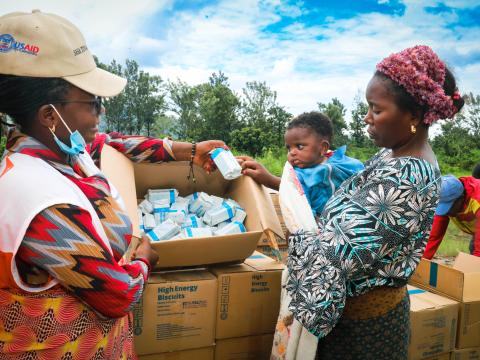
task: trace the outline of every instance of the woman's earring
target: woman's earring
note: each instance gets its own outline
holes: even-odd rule
[[[412,134],[415,134],[417,130],[415,125],[412,124],[410,130]]]
[[[54,134],[56,129],[55,124],[53,124],[51,125],[53,126],[48,129],[50,130],[52,134]]]

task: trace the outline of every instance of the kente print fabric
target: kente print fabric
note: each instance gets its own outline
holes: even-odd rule
[[[288,278],[287,289],[292,298],[289,308],[297,319],[312,333],[321,338],[327,335],[340,319],[347,297],[357,296],[376,286],[404,286],[420,260],[428,238],[440,189],[440,170],[424,160],[411,157],[390,158],[390,150],[382,150],[365,164],[365,169],[345,182],[328,202],[319,220],[319,234],[298,232],[289,237]]]
[[[130,310],[142,295],[143,287],[148,275],[148,265],[139,259],[124,265],[118,265],[130,242],[132,230],[129,218],[112,197],[108,183],[102,174],[86,177],[74,156],[69,165],[61,164],[58,156],[33,138],[16,131],[11,133],[7,142],[7,152],[18,152],[42,159],[79,187],[89,200],[100,219],[112,249],[112,256],[95,229],[89,212],[71,204],[59,204],[43,210],[32,220],[16,256],[17,265],[25,280],[52,277],[58,280],[61,286],[36,294],[24,292],[18,289],[0,289],[0,359],[134,359]],[[159,162],[172,159],[160,140],[143,137],[99,134],[87,151],[91,151],[95,162],[99,164],[101,148],[107,143],[123,153],[133,161]],[[34,181],[33,177],[24,181]]]

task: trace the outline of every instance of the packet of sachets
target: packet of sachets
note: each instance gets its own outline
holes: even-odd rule
[[[197,216],[202,217],[206,211],[207,210],[214,206],[214,200],[211,199],[209,195],[203,192],[198,193],[198,194],[197,198],[192,201],[189,207],[189,209],[191,213],[195,213]]]
[[[153,241],[168,240],[172,238],[179,233],[181,229],[179,225],[174,222],[170,220],[167,220],[162,223],[158,225],[152,230],[146,232],[146,235]]]
[[[187,227],[183,229],[184,235],[184,236],[189,238],[196,237],[208,237],[213,235],[212,229],[208,227],[198,228]]]
[[[233,218],[235,211],[227,202],[223,202],[220,206],[213,207],[206,211],[203,217],[203,221],[210,226],[214,226],[222,222]]]
[[[175,203],[178,196],[178,191],[175,189],[149,189],[147,195],[147,199],[152,203],[164,200],[166,200],[171,204]]]
[[[241,168],[238,162],[230,151],[222,148],[217,148],[210,152],[210,156],[221,173],[226,180],[232,180],[241,176]]]
[[[225,235],[242,233],[246,232],[246,228],[245,227],[242,223],[238,222],[232,222],[220,228],[215,231],[215,235]]]

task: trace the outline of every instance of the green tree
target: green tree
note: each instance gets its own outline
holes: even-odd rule
[[[167,86],[168,92],[168,96],[170,100],[169,109],[176,115],[176,123],[174,135],[182,139],[189,140],[197,140],[200,136],[202,126],[198,110],[198,87],[193,87],[178,79],[176,82],[169,82]]]
[[[368,111],[368,105],[362,101],[360,96],[361,95],[357,94],[354,100],[355,108],[351,111],[352,119],[349,127],[351,132],[351,137],[352,143],[356,146],[360,147],[367,143],[367,138],[365,134],[365,125],[364,118]]]
[[[136,61],[127,59],[124,67],[120,64],[113,60],[110,65],[101,64],[96,57],[97,66],[127,79],[127,84],[125,90],[118,95],[105,100],[105,113],[104,117],[106,124],[104,126],[108,132],[112,130],[129,134],[135,134],[150,135],[157,116],[164,114],[166,107],[165,94],[162,84],[162,79],[158,76],[152,75],[140,69]]]
[[[469,93],[464,97],[465,101],[465,109],[459,114],[456,116],[463,120],[468,129],[470,134],[477,138],[480,138],[480,95],[474,95],[473,93]]]
[[[232,139],[230,145],[236,150],[240,152],[248,154],[255,157],[261,154],[268,148],[265,144],[268,143],[268,138],[269,134],[262,129],[248,126],[237,130],[232,131]]]
[[[277,93],[269,88],[265,82],[260,82],[254,81],[246,83],[246,87],[242,91],[243,95],[242,99],[240,117],[243,123],[252,129],[260,129],[267,135],[263,138],[265,142],[262,146],[266,147],[283,145],[283,135],[286,124],[292,115],[277,103]]]
[[[210,75],[209,82],[198,86],[198,111],[201,118],[202,128],[199,140],[214,139],[221,139],[230,144],[232,131],[237,130],[240,126],[237,116],[240,101],[230,88],[228,82],[228,78],[221,72]]]
[[[332,121],[334,134],[332,147],[336,148],[346,143],[348,138],[344,132],[347,128],[347,125],[344,117],[346,113],[346,109],[344,105],[336,98],[332,98],[331,102],[326,104],[322,103],[318,103],[319,110],[329,117]]]

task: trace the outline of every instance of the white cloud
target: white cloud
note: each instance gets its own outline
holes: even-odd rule
[[[234,1],[224,0],[196,11],[191,10],[177,11],[168,20],[168,26],[162,23],[157,26],[165,26],[160,37],[146,29],[145,24],[152,21],[154,14],[163,14],[172,8],[173,0],[138,0],[134,2],[113,0],[73,2],[51,0],[41,2],[41,10],[58,13],[72,20],[84,33],[90,48],[106,63],[114,58],[121,62],[127,57],[140,61],[148,56],[148,67],[144,66],[145,70],[171,80],[180,79],[192,85],[207,81],[211,73],[221,70],[228,76],[233,89],[239,94],[246,81],[264,81],[278,93],[278,101],[294,114],[316,108],[317,102],[327,102],[335,96],[350,107],[357,90],[364,90],[377,62],[391,53],[416,44],[428,44],[445,59],[451,60],[462,89],[480,93],[478,78],[479,65],[455,64],[455,58],[465,58],[479,50],[480,27],[451,27],[458,19],[456,12],[436,14],[425,11],[425,7],[440,4],[439,0],[405,0],[406,10],[402,16],[376,13],[362,14],[349,19],[335,20],[333,13],[326,22],[315,24],[304,24],[299,16],[307,12],[304,5],[287,6],[282,0],[259,1],[254,0]],[[21,9],[28,10],[38,7],[39,1],[24,0],[21,4],[10,2],[0,5],[0,13]],[[296,20],[280,32],[265,33],[265,27],[276,24],[285,16]],[[461,8],[472,6],[472,1],[446,0],[446,4]],[[378,0],[384,4],[388,0]]]

